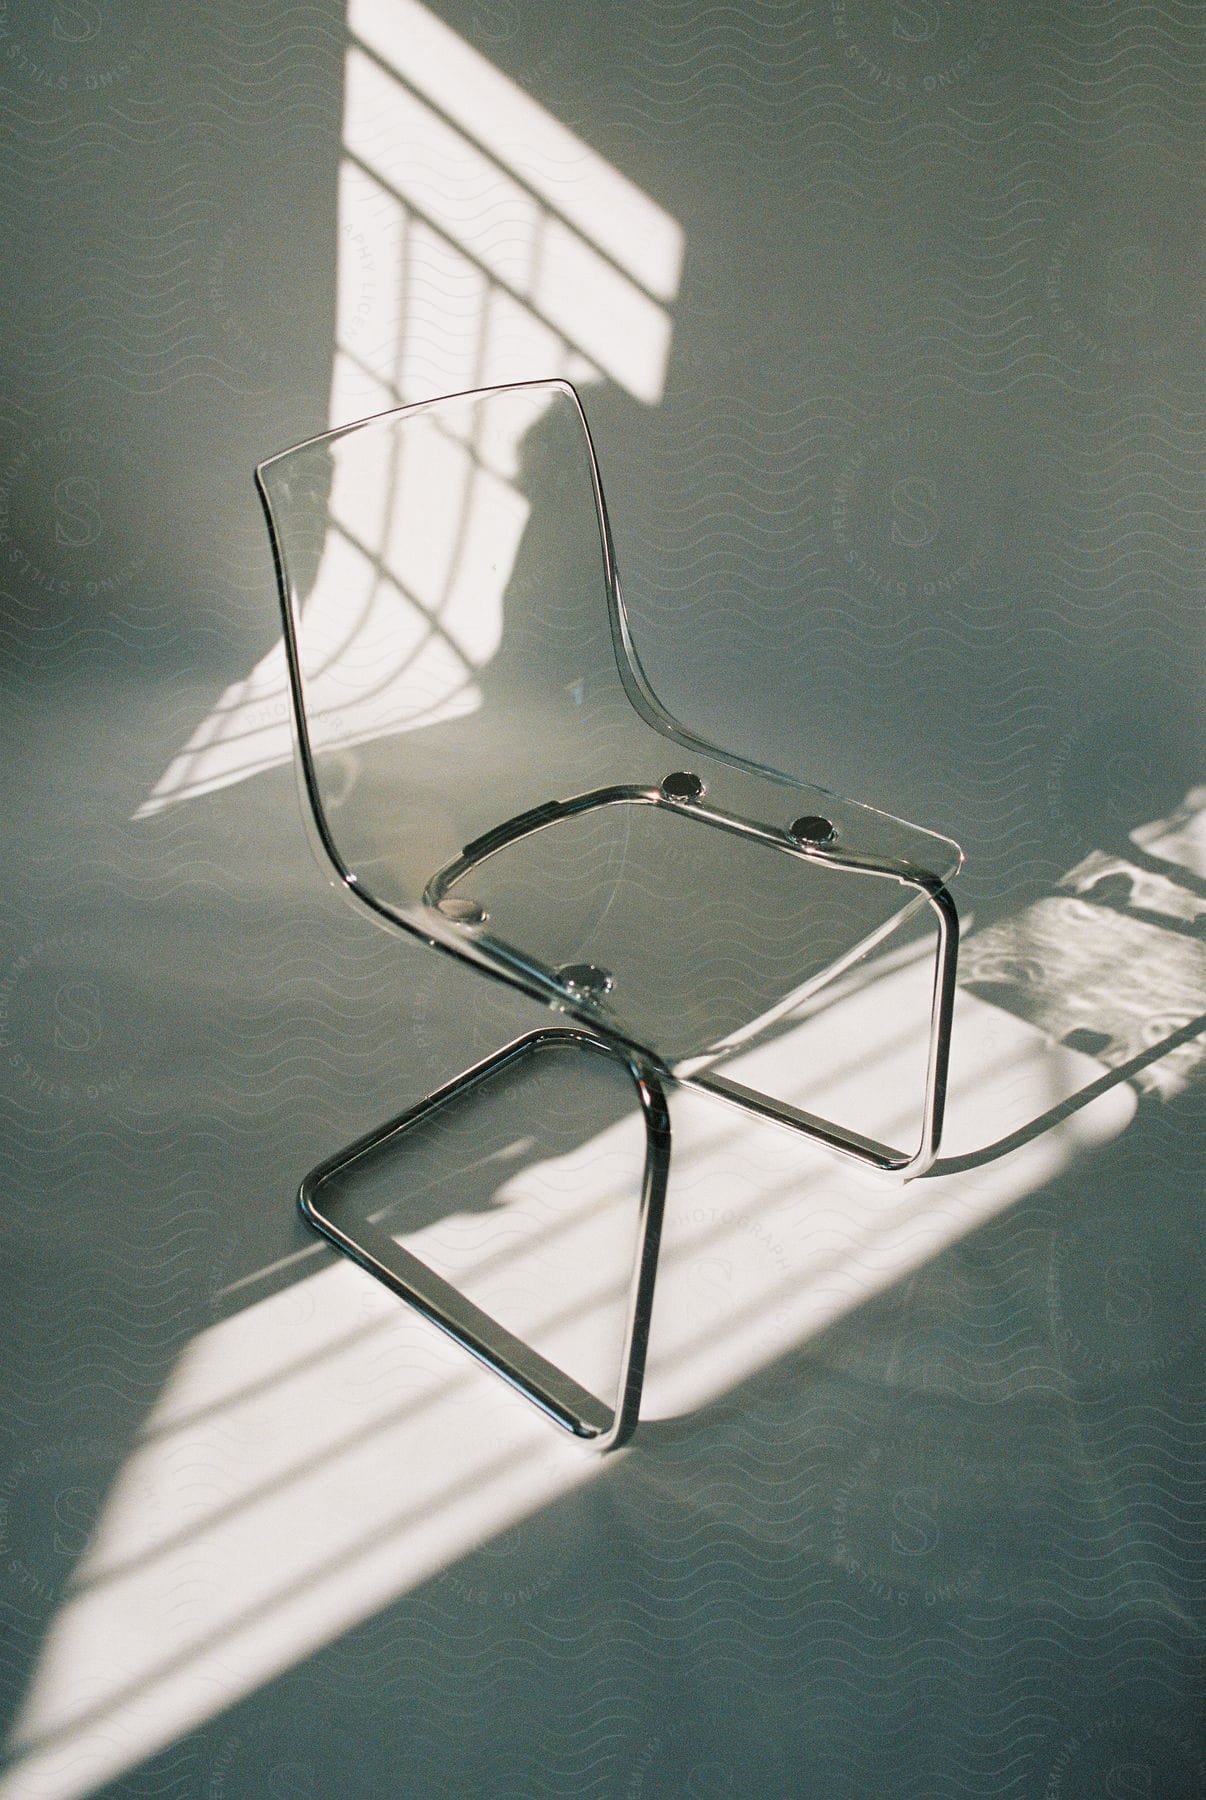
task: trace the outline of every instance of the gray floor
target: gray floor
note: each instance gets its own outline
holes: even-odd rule
[[[667,1291],[648,1422],[632,1451],[581,1477],[498,1401],[490,1428],[540,1475],[457,1537],[454,1487],[384,1533],[379,1496],[428,1494],[432,1441],[393,1436],[379,1467],[317,1499],[277,1476],[273,1519],[233,1541],[204,1535],[264,1446],[217,1406],[209,1435],[171,1440],[170,1407],[216,1345],[254,1361],[320,1342],[333,1257],[311,1248],[291,1196],[308,1165],[453,1073],[530,1014],[355,916],[312,862],[286,765],[139,815],[185,743],[278,639],[271,569],[251,465],[328,424],[334,342],[352,345],[363,385],[391,330],[402,398],[437,390],[468,280],[380,203],[338,201],[348,19],[328,2],[170,9],[129,4],[44,7],[3,28],[4,442],[0,479],[0,670],[9,807],[0,988],[5,1400],[0,1453],[0,1691],[13,1733],[2,1795],[379,1795],[1196,1795],[1206,1786],[1192,1700],[1200,1657],[1201,1338],[1196,1309],[1203,1093],[1193,1034],[1204,1012],[1200,538],[1201,22],[1190,5],[809,5],[361,4],[352,21],[389,75],[377,31],[397,25],[406,93],[425,90],[459,141],[454,41],[424,27],[435,16],[558,122],[567,205],[589,148],[682,230],[683,269],[641,313],[668,333],[664,370],[625,378],[621,339],[561,332],[546,356],[619,360],[587,393],[629,598],[650,673],[672,707],[734,747],[951,833],[964,845],[968,1041],[1006,1047],[992,1086],[955,1050],[964,1125],[944,1181],[914,1185],[892,1257],[843,1224],[870,1202],[775,1134],[687,1120],[708,1155],[671,1198],[672,1215],[736,1207],[742,1225]],[[739,1330],[691,1370],[666,1347],[710,1319],[709,1296],[769,1248],[773,1279],[816,1297],[813,1312]],[[341,1416],[363,1421],[442,1356],[411,1330],[340,1350]],[[486,286],[499,221],[467,160],[458,250]],[[493,139],[488,108],[473,122],[498,180],[535,181],[530,113]],[[175,1560],[126,1590],[115,1547],[172,1540]],[[264,1378],[256,1430],[286,1454],[300,1423]],[[383,298],[401,230],[415,275],[392,316]],[[483,380],[514,373],[481,341],[469,357]],[[1094,1079],[1094,1107],[1050,1115]],[[336,295],[336,244],[354,271]]]

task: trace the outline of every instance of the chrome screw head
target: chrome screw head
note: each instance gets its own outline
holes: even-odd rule
[[[592,964],[584,963],[562,966],[557,972],[558,980],[576,995],[595,998],[611,992],[616,984],[611,972]]]
[[[693,801],[702,798],[705,793],[705,784],[697,774],[687,771],[676,771],[666,776],[661,783],[661,792],[667,798],[682,801]]]
[[[832,822],[822,815],[803,815],[795,820],[788,828],[789,835],[798,842],[819,845],[831,844],[837,836],[836,829]]]
[[[449,921],[468,927],[479,927],[487,923],[489,914],[481,904],[469,898],[453,895],[442,897],[437,904],[437,910]]]

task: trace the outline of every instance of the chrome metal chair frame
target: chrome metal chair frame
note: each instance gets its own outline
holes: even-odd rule
[[[896,1150],[854,1131],[811,1115],[710,1071],[684,1076],[662,1065],[661,1079],[700,1088],[756,1115],[818,1140],[831,1150],[907,1180],[925,1172],[937,1155],[943,1125],[958,951],[958,916],[947,886],[935,876],[901,861],[882,860],[795,837],[787,826],[778,832],[703,803],[705,799],[679,797],[668,783],[659,788],[615,786],[546,805],[511,820],[466,848],[460,857],[433,876],[424,897],[433,908],[446,899],[452,885],[500,851],[559,820],[613,804],[660,806],[704,824],[766,844],[794,857],[825,867],[897,883],[922,895],[934,914],[937,934],[920,1142],[913,1152]],[[572,997],[580,1004],[590,996],[572,992],[565,975],[526,957],[519,971],[524,986],[538,982],[546,998],[557,1005]]]
[[[550,1026],[527,1033],[424,1098],[420,1103],[317,1166],[303,1179],[298,1198],[303,1217],[335,1245],[565,1429],[602,1451],[619,1446],[631,1436],[639,1417],[670,1158],[670,1123],[664,1092],[657,1074],[622,1046],[577,1028]],[[513,1334],[373,1223],[358,1218],[354,1234],[340,1223],[338,1205],[325,1200],[324,1187],[363,1158],[431,1119],[436,1113],[534,1055],[572,1044],[617,1060],[630,1076],[644,1122],[646,1149],[640,1193],[635,1253],[626,1310],[616,1404],[613,1410],[569,1375]]]
[[[530,808],[494,826],[429,878],[420,922],[381,902],[342,859],[325,814],[310,738],[288,572],[265,473],[293,451],[260,465],[255,473],[272,540],[283,618],[300,774],[316,846],[348,893],[393,928],[401,927],[547,1003],[577,1023],[528,1033],[313,1170],[301,1184],[299,1201],[304,1217],[327,1238],[571,1433],[607,1450],[629,1438],[639,1413],[670,1153],[665,1087],[675,1082],[707,1092],[759,1118],[775,1122],[864,1165],[908,1179],[923,1174],[937,1155],[942,1133],[958,950],[958,917],[944,879],[909,861],[845,847],[828,818],[817,815],[782,821],[748,818],[709,799],[706,782],[687,765],[671,769],[658,785],[627,783],[597,788]],[[676,1071],[649,1047],[629,1040],[600,1003],[605,972],[577,966],[557,969],[494,937],[486,950],[476,946],[472,908],[457,912],[453,886],[503,850],[565,819],[619,804],[666,809],[698,824],[760,843],[815,867],[900,885],[934,913],[936,940],[920,1137],[915,1150],[900,1150],[756,1091],[710,1068],[706,1057]],[[523,1060],[569,1042],[619,1060],[633,1082],[646,1129],[646,1153],[617,1404],[614,1411],[476,1307],[387,1234],[359,1221],[353,1234],[323,1193],[332,1178]],[[633,709],[667,742],[667,764],[692,752],[791,788],[777,773],[717,749],[674,722],[649,688],[635,654],[617,581],[610,526],[594,449],[577,394],[561,381],[517,386],[554,386],[571,395],[584,433],[598,519],[617,669]],[[336,430],[295,448],[298,452],[337,442],[345,433]],[[826,972],[834,975],[868,947],[863,942]],[[429,401],[381,420],[420,412]]]

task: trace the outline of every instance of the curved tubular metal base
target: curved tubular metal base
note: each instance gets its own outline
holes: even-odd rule
[[[898,878],[923,892],[937,922],[937,942],[929,1028],[929,1042],[920,1144],[914,1153],[903,1152],[748,1088],[724,1076],[706,1071],[681,1078],[683,1085],[702,1089],[748,1112],[797,1131],[854,1160],[907,1181],[922,1175],[932,1166],[940,1146],[945,1107],[958,954],[958,921],[956,907],[943,883],[919,876]]]
[[[659,786],[612,785],[536,807],[501,823],[471,844],[429,880],[424,896],[425,904],[436,909],[457,882],[501,851],[561,820],[604,807],[626,804],[657,806],[721,830],[766,844],[785,854],[835,870],[893,882],[916,891],[934,912],[937,934],[920,1141],[913,1152],[898,1150],[706,1069],[673,1078],[714,1095],[757,1116],[796,1131],[853,1160],[908,1181],[926,1172],[938,1154],[943,1126],[958,957],[958,914],[946,885],[932,873],[902,860],[881,859],[830,844],[801,842],[789,832],[752,821],[695,798],[677,797]],[[572,1005],[581,1005],[581,996],[567,989],[556,971],[497,939],[493,946],[547,992]],[[837,962],[830,972],[835,976],[846,964]]]
[[[298,1200],[304,1218],[341,1250],[539,1408],[558,1425],[602,1451],[617,1447],[631,1436],[639,1417],[670,1157],[670,1125],[664,1092],[657,1074],[626,1047],[573,1027],[550,1026],[527,1033],[423,1099],[415,1106],[318,1165],[301,1183]],[[324,1186],[365,1156],[431,1118],[436,1112],[534,1054],[569,1045],[598,1052],[622,1063],[633,1081],[645,1124],[646,1151],[639,1203],[637,1238],[614,1409],[498,1322],[401,1245],[387,1231],[361,1218],[352,1231],[339,1223],[335,1207],[324,1205]]]

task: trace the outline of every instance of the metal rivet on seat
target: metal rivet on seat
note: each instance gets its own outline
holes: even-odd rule
[[[687,771],[676,771],[664,778],[661,784],[662,794],[667,798],[683,801],[689,801],[701,799],[705,792],[705,784],[697,774]]]
[[[557,971],[558,979],[574,993],[592,997],[612,992],[616,981],[609,971],[592,964],[584,963],[564,966]]]
[[[439,900],[436,907],[444,917],[450,921],[465,926],[482,926],[488,921],[488,913],[480,903],[465,897],[450,895]]]
[[[829,819],[820,815],[805,815],[796,819],[789,827],[789,835],[800,842],[821,845],[831,843],[837,836],[835,827]]]

